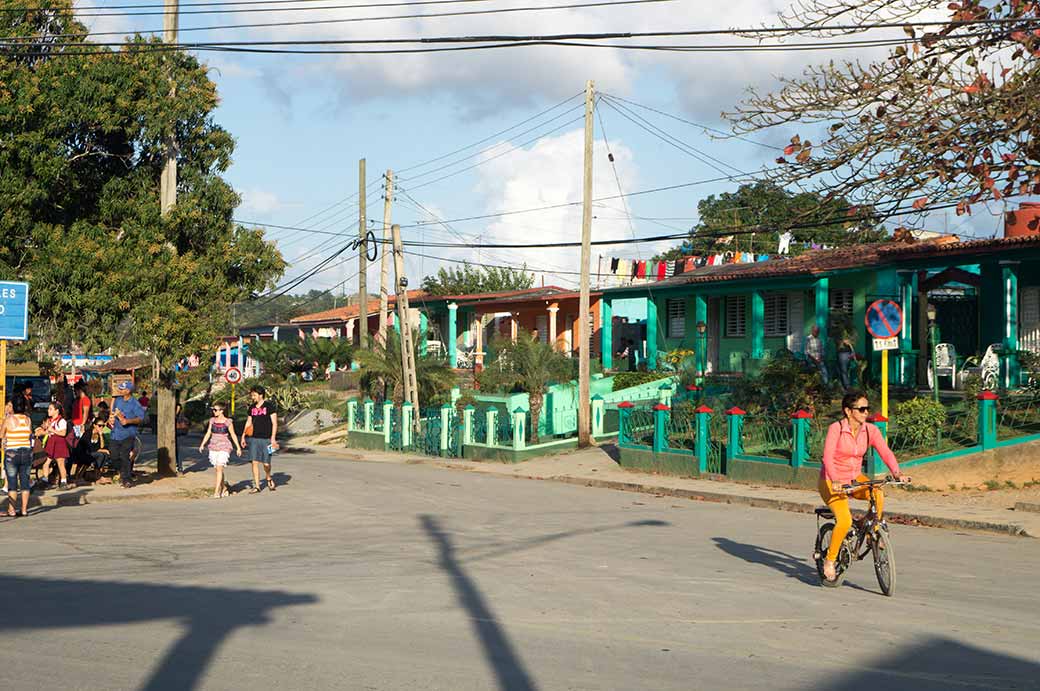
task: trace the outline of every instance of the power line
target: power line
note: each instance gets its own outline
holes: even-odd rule
[[[363,17],[236,24],[180,28],[178,32],[219,31],[245,29],[347,24],[408,19],[429,19],[447,17],[488,15],[495,14],[507,14],[575,9],[650,4],[671,2],[675,0],[605,0],[607,1],[573,3],[553,5],[510,7],[481,10],[463,10],[439,13],[387,15],[376,17]],[[61,34],[49,35],[48,39],[87,36],[121,36],[127,33],[122,31],[110,31],[85,34]],[[133,32],[139,34],[162,34],[162,29]]]
[[[268,0],[264,2],[181,3],[178,10],[155,10],[153,5],[136,5],[81,8],[74,13],[77,18],[88,17],[127,17],[148,16],[214,14],[247,14],[290,11],[294,12],[307,11],[363,9],[390,7],[407,7],[418,6],[493,2],[497,0],[415,0],[407,2],[380,2],[328,5],[312,4],[323,0]],[[202,10],[182,9],[196,6],[213,6],[228,7],[231,9],[208,9]],[[141,9],[147,8],[147,11],[135,12],[119,12],[111,11],[122,8]],[[253,4],[266,5],[262,7],[236,7]],[[266,7],[274,4],[290,4],[284,7]],[[0,12],[8,12],[19,11],[4,8]],[[299,3],[308,3],[302,7]],[[96,13],[92,10],[104,10]]]
[[[637,126],[669,145],[716,170],[716,171],[727,175],[727,171],[719,166],[723,166],[742,174],[749,174],[732,165],[700,150],[659,128],[643,118],[629,111],[623,110],[624,106],[614,104],[608,99],[603,102],[620,115]]]

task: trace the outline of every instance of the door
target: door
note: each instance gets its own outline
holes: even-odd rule
[[[803,337],[805,325],[804,306],[803,302],[804,294],[802,291],[793,291],[788,294],[788,334],[786,340],[786,347],[790,352],[799,353],[803,351]]]

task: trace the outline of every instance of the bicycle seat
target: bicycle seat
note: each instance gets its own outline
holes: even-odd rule
[[[829,507],[815,508],[815,514],[822,518],[834,518],[834,515]]]

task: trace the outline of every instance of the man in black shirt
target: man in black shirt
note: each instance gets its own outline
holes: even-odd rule
[[[277,406],[274,402],[265,399],[266,392],[263,386],[256,385],[250,388],[250,397],[252,404],[246,424],[241,437],[241,445],[247,448],[249,457],[252,463],[252,470],[254,482],[250,492],[257,494],[260,490],[259,468],[262,463],[265,471],[267,486],[270,491],[275,491],[276,487],[271,470],[271,453],[279,448],[276,438],[278,429]]]

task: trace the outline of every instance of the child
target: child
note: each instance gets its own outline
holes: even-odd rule
[[[42,471],[42,477],[44,482],[49,484],[51,463],[57,461],[59,473],[59,489],[68,489],[66,460],[69,456],[69,446],[67,438],[68,430],[68,425],[63,415],[62,404],[53,401],[48,408],[48,417],[36,431],[38,437],[46,437],[44,448],[46,459]]]
[[[209,459],[216,472],[216,478],[213,498],[227,497],[229,493],[224,477],[224,469],[228,464],[233,442],[237,455],[241,457],[241,447],[234,429],[233,420],[224,416],[225,406],[222,402],[215,402],[211,408],[213,415],[210,420],[204,437],[199,448],[199,452],[203,451],[209,440]]]

